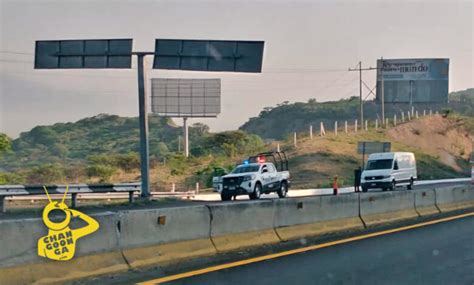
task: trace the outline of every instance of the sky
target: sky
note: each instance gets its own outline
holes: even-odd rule
[[[209,39],[226,40],[265,40],[265,45],[262,74],[223,73],[151,70],[152,57],[147,58],[147,78],[221,78],[222,90],[222,112],[217,118],[193,119],[188,123],[202,122],[209,125],[212,131],[232,130],[238,128],[250,118],[257,116],[264,107],[276,105],[284,101],[305,102],[314,97],[319,103],[359,95],[358,72],[348,72],[361,61],[363,67],[375,66],[377,58],[450,58],[450,92],[474,87],[474,54],[474,1],[421,1],[356,0],[350,1],[329,0],[321,1],[264,1],[224,0],[204,1],[196,0],[150,1],[76,0],[46,1],[42,0],[24,1],[0,0],[0,131],[14,138],[37,125],[48,125],[60,122],[70,122],[103,113],[131,116],[138,116],[137,77],[135,63],[131,70],[33,70],[34,44],[36,40],[134,38],[133,51],[153,51],[155,38]],[[362,78],[371,89],[375,84],[375,71],[365,71]],[[370,93],[364,86],[364,96]],[[174,119],[180,125],[182,120]]]

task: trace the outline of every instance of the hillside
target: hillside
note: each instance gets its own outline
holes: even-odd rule
[[[294,132],[306,131],[311,124],[317,130],[321,121],[327,126],[333,126],[336,120],[341,124],[346,120],[352,122],[359,117],[359,97],[350,97],[352,98],[336,101],[319,103],[315,99],[311,99],[306,103],[298,102],[291,104],[285,102],[274,107],[267,107],[256,117],[251,118],[244,124],[239,129],[249,133],[257,134],[263,138],[268,139],[283,139]],[[474,89],[467,89],[467,90],[450,93],[449,97],[450,99],[448,106],[432,106],[422,105],[418,107],[420,115],[425,109],[428,113],[429,109],[440,111],[448,109],[467,116],[474,116]],[[364,111],[365,119],[373,121],[377,118],[381,118],[380,107],[375,101],[366,101],[364,104]],[[385,108],[385,113],[387,118],[392,118],[395,113],[400,120],[400,111],[407,111],[411,108],[406,104],[391,105],[387,104]]]
[[[139,147],[139,131],[137,118],[129,118],[112,115],[101,114],[96,116],[79,120],[73,123],[58,123],[51,126],[38,126],[27,132],[22,133],[19,138],[12,141],[12,152],[8,154],[0,161],[3,168],[8,169],[21,168],[49,163],[76,164],[85,161],[89,156],[103,154],[122,154],[130,152],[137,152]],[[159,156],[177,147],[178,136],[182,130],[174,125],[171,120],[150,115],[149,122],[150,152],[152,156]]]
[[[338,174],[343,185],[351,185],[353,180],[353,171],[361,165],[361,155],[356,153],[357,141],[391,141],[393,151],[412,151],[416,153],[419,176],[423,179],[437,179],[469,176],[469,155],[472,151],[472,139],[474,139],[474,119],[452,115],[447,118],[435,116],[421,118],[384,130],[371,127],[368,131],[350,132],[345,134],[341,128],[337,136],[330,130],[324,137],[316,136],[311,140],[307,133],[299,133],[297,148],[293,146],[292,140],[275,141],[264,146],[257,137],[238,132],[207,134],[198,146],[204,154],[186,159],[179,154],[169,153],[162,162],[156,161],[151,165],[151,183],[153,190],[165,191],[171,189],[171,184],[176,183],[176,190],[192,189],[197,181],[204,187],[209,187],[214,167],[223,167],[229,169],[240,162],[250,154],[265,150],[275,149],[277,142],[290,156],[290,167],[294,188],[330,187],[331,178]],[[73,167],[68,164],[46,164],[30,168],[26,167],[7,173],[0,174],[0,183],[71,183],[84,182],[88,183],[140,181],[138,154],[134,153],[126,155],[103,154],[87,159],[86,163]],[[233,141],[240,141],[240,144],[232,144]]]

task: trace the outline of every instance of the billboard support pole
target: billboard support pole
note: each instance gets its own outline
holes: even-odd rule
[[[141,176],[141,198],[149,198],[149,152],[148,129],[147,102],[145,91],[144,58],[146,54],[138,53],[137,56],[137,68],[138,82],[139,104],[139,116],[140,138],[140,154]]]
[[[362,88],[362,68],[361,61],[359,61],[359,82],[360,100],[360,119],[361,125],[363,121],[364,123],[363,109],[363,105]]]
[[[382,117],[382,122],[385,122],[385,116],[384,95],[384,85],[383,68],[383,57],[381,57],[381,99]]]
[[[187,117],[183,117],[183,145],[185,157],[189,157],[189,138],[188,134]]]

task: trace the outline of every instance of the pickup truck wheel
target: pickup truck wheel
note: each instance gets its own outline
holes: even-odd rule
[[[288,190],[287,184],[286,182],[282,182],[279,189],[278,188],[277,193],[279,197],[279,198],[283,198],[286,197]]]
[[[260,183],[258,182],[257,182],[254,188],[254,191],[250,194],[249,195],[250,199],[255,200],[255,199],[259,199],[261,195],[262,187]]]
[[[233,196],[225,193],[221,193],[221,200],[224,201],[230,201],[232,197]]]

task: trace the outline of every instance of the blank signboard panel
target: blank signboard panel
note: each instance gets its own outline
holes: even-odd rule
[[[35,52],[35,69],[60,69],[83,68],[97,69],[110,68],[131,68],[132,39],[107,39],[103,40],[70,40],[48,41],[36,41]]]
[[[250,72],[261,72],[264,46],[264,41],[231,41],[209,40],[185,40],[163,39],[157,39],[155,45],[155,56],[153,66],[154,69],[167,69],[184,70],[209,71]]]
[[[151,80],[151,86],[152,96],[151,98],[152,112],[161,116],[176,117],[216,117],[220,112],[221,107],[220,104],[221,88],[220,79],[177,79],[157,78]]]

